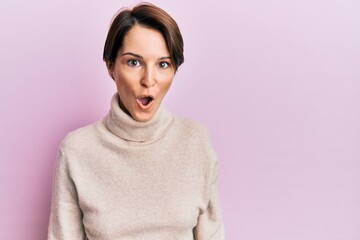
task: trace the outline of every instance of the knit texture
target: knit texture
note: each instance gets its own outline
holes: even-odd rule
[[[82,240],[87,238],[91,240],[163,240],[177,239],[182,240],[221,240],[225,239],[217,190],[218,170],[218,161],[210,141],[209,133],[205,127],[195,121],[174,116],[161,107],[153,118],[147,122],[137,122],[119,108],[119,97],[117,93],[112,98],[110,111],[104,119],[93,124],[76,130],[68,134],[61,144],[54,173],[53,191],[48,236],[48,240]]]

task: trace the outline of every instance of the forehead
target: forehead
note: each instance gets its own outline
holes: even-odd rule
[[[130,52],[138,54],[144,57],[148,56],[161,57],[168,56],[169,54],[164,37],[160,31],[150,28],[145,27],[138,24],[130,29],[125,36],[123,42],[120,52],[124,53],[126,52]]]

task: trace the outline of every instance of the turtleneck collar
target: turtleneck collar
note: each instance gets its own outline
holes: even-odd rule
[[[173,116],[161,105],[156,113],[153,118],[148,121],[144,122],[140,122],[135,120],[120,108],[120,101],[118,93],[115,93],[111,100],[111,107],[109,112],[106,116],[104,120],[104,126],[117,136],[121,138],[129,141],[140,142],[146,142],[155,140],[161,136],[165,130],[169,127],[173,120]]]

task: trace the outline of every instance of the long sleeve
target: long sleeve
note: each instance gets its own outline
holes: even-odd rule
[[[53,188],[51,208],[50,219],[48,231],[48,240],[64,240],[62,239],[70,240],[85,240],[85,235],[82,220],[82,212],[79,206],[77,194],[75,185],[71,177],[71,172],[65,155],[60,149],[57,159],[56,167],[54,171]]]
[[[213,172],[209,189],[209,199],[207,207],[204,211],[201,211],[198,220],[197,225],[195,229],[195,240],[225,240],[225,233],[221,213],[221,209],[219,201],[218,190],[218,174],[219,166],[217,161],[216,163]]]
[[[93,124],[72,131],[62,140],[54,172],[53,189],[48,240],[83,240],[87,238],[93,240],[167,240],[171,239],[184,240],[224,240],[222,221],[217,193],[218,161],[208,131],[205,126],[193,120],[174,116],[163,108],[148,122],[137,122],[119,108],[118,93],[113,98],[110,112],[105,118]]]

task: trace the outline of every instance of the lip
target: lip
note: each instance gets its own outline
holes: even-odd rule
[[[137,104],[139,109],[146,111],[150,109],[153,104],[155,100],[155,98],[151,95],[143,95],[136,98],[136,100]],[[150,102],[145,106],[143,105],[139,99],[143,98],[144,97],[150,97],[152,98],[151,102]]]

